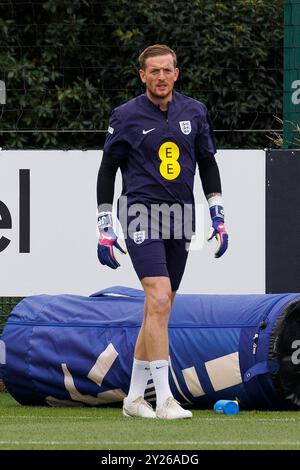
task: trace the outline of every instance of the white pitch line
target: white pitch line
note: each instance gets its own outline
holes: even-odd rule
[[[255,423],[260,422],[272,423],[275,422],[300,422],[300,418],[293,417],[279,418],[259,418],[255,417],[251,418],[245,418],[240,416],[241,419],[237,419],[236,420],[237,416],[223,416],[217,415],[213,417],[193,417],[192,422],[198,421],[203,422],[218,422],[229,422],[230,419],[230,424],[236,423],[247,422]],[[80,416],[44,415],[40,416],[18,415],[0,415],[0,419],[20,419],[18,418],[25,419],[35,420],[52,419],[57,420],[61,419],[66,420],[66,419],[81,420],[104,420],[108,421],[113,420],[126,420],[121,416],[113,416],[109,417],[105,416]]]
[[[65,420],[67,419],[80,420],[85,420],[89,419],[94,420],[103,420],[101,419],[109,420],[120,419],[120,417],[115,417],[95,416],[60,416],[62,415],[54,416],[46,416],[48,415],[42,416],[38,416],[18,415],[20,416],[12,415],[1,415],[0,419],[7,419],[5,418],[14,419],[20,419],[18,418],[25,419],[35,420],[52,419],[57,420],[61,419]]]
[[[4,440],[0,441],[0,445],[57,445],[61,446],[66,445],[107,445],[109,446],[114,445],[153,445],[157,446],[166,445],[183,445],[216,446],[244,446],[248,445],[259,446],[287,446],[300,447],[300,441],[249,441],[245,440],[241,441],[217,441],[213,440],[189,441],[100,441],[102,440],[94,441],[39,441],[14,441]]]

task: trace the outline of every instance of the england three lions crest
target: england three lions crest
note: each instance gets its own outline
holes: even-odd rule
[[[181,121],[179,122],[181,130],[185,135],[187,135],[191,133],[191,122],[189,121]]]
[[[144,241],[146,237],[145,236],[145,231],[136,231],[138,232],[134,232],[133,235],[134,242],[137,244],[140,244],[144,242],[142,241]]]

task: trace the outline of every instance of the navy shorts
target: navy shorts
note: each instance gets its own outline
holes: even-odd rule
[[[176,291],[179,287],[185,268],[190,240],[184,239],[177,239],[173,238],[169,239],[153,239],[147,238],[143,241],[139,240],[135,241],[129,237],[126,240],[127,249],[131,259],[134,268],[140,280],[145,277],[158,276],[165,276],[170,278],[172,291]]]

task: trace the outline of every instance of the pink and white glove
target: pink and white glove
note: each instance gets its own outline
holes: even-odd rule
[[[99,261],[102,265],[106,265],[113,269],[119,268],[120,264],[115,257],[114,252],[114,248],[116,248],[123,254],[127,253],[125,249],[119,244],[117,235],[115,233],[112,227],[112,216],[111,212],[102,212],[98,214],[98,224],[99,236],[97,253]]]
[[[208,241],[210,241],[215,237],[218,243],[217,249],[215,252],[215,257],[218,258],[224,254],[228,247],[228,234],[225,227],[224,220],[224,210],[222,205],[211,205],[210,208],[210,213],[212,221],[212,226],[208,237]]]

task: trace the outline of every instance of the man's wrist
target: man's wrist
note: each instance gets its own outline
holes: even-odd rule
[[[98,229],[100,230],[104,230],[106,228],[112,227],[113,222],[112,218],[112,214],[111,212],[107,212],[103,211],[98,213],[97,220]]]
[[[223,206],[222,194],[215,194],[211,196],[209,196],[208,195],[207,200],[209,207],[210,208],[214,206]]]
[[[223,195],[219,194],[218,195],[214,195],[207,200],[208,202],[210,213],[211,219],[219,218],[224,220],[224,213],[222,196]]]
[[[212,206],[210,209],[210,215],[212,220],[216,219],[220,219],[224,221],[224,211],[223,206],[215,205],[217,206]]]

